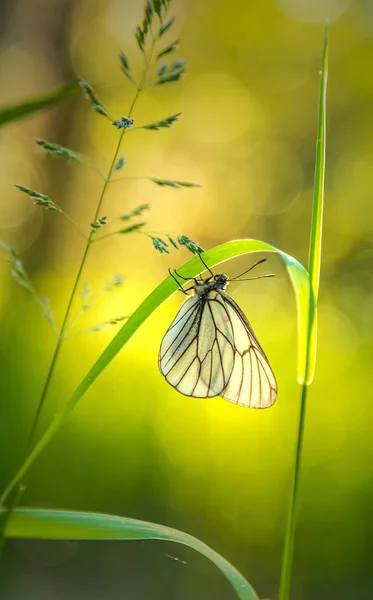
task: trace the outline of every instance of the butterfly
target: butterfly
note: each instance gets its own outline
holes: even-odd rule
[[[201,398],[219,396],[233,403],[249,408],[268,408],[274,404],[277,394],[277,386],[276,379],[268,360],[248,320],[238,305],[225,291],[230,282],[238,279],[266,260],[262,259],[238,277],[230,279],[224,274],[213,274],[199,254],[201,260],[209,273],[209,277],[194,279],[194,284],[185,290],[173,273],[169,270],[170,275],[174,278],[182,292],[188,295],[162,340],[158,360],[159,369],[169,383],[183,395]],[[250,280],[273,276],[273,274],[250,278]],[[188,281],[175,270],[175,274],[183,280]],[[193,295],[187,294],[191,290],[195,291]]]

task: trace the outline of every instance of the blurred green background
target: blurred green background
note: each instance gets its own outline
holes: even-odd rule
[[[264,240],[307,262],[316,130],[319,77],[325,15],[331,18],[325,227],[319,317],[319,350],[316,378],[309,397],[292,597],[298,600],[368,598],[373,592],[372,447],[372,284],[373,84],[371,74],[373,54],[373,11],[371,1],[254,0],[172,0],[175,28],[166,40],[183,37],[178,55],[188,61],[188,74],[181,82],[149,89],[142,97],[133,116],[139,125],[182,111],[182,120],[170,130],[137,132],[125,137],[126,175],[198,181],[202,188],[175,190],[136,180],[112,184],[103,212],[111,219],[146,201],[152,203],[148,229],[188,235],[207,248],[234,238],[251,237]],[[187,531],[219,551],[246,576],[261,596],[276,599],[300,395],[296,380],[296,314],[291,286],[278,260],[271,256],[265,268],[278,276],[274,279],[231,285],[229,291],[247,314],[273,365],[279,384],[278,402],[268,412],[244,410],[218,398],[206,401],[184,397],[173,391],[157,370],[159,342],[183,299],[179,293],[163,305],[140,329],[75,410],[68,423],[27,475],[23,505],[107,512],[157,522]],[[46,157],[31,140],[38,136],[88,154],[107,172],[119,134],[78,95],[61,105],[0,129],[0,237],[19,252],[39,294],[48,296],[60,324],[83,250],[83,241],[62,219],[35,206],[14,188],[17,182],[48,194],[84,228],[91,222],[101,185],[97,176],[81,166]],[[45,92],[78,74],[92,83],[116,119],[128,112],[134,90],[120,72],[117,56],[121,47],[138,73],[142,66],[132,33],[142,16],[143,0],[3,0],[0,7],[0,73],[1,107]],[[221,574],[203,558],[186,549],[160,542],[92,543],[9,541],[0,570],[1,600],[60,600],[233,599],[235,594]],[[0,484],[2,489],[18,467],[56,341],[32,298],[11,279],[8,262],[0,261]],[[83,278],[100,297],[81,320],[76,330],[132,312],[167,274],[190,257],[186,250],[160,256],[145,236],[115,237],[94,246]],[[114,334],[114,327],[101,332],[74,338],[65,343],[39,431],[51,420]],[[232,277],[252,265],[252,256],[228,263],[223,269]],[[100,295],[101,287],[118,272],[126,277],[122,289]]]

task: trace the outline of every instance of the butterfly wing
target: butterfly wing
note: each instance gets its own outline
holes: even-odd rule
[[[184,395],[196,397],[211,397],[220,395],[227,386],[233,369],[234,361],[234,332],[226,309],[223,303],[215,301],[219,295],[217,291],[208,292],[207,297],[201,297],[196,294],[185,300],[174,320],[162,340],[159,356],[159,369],[171,385]]]
[[[274,404],[277,394],[277,385],[276,380],[267,358],[257,339],[251,326],[241,309],[224,291],[218,291],[225,306],[230,320],[234,335],[234,345],[235,349],[234,366],[228,384],[220,395],[231,402],[250,408],[268,408]]]

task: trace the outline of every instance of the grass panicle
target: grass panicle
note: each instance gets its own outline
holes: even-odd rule
[[[176,189],[184,187],[200,187],[200,185],[195,183],[181,181],[171,180],[167,180],[155,178],[151,178],[151,181],[157,185],[163,187],[171,187]]]
[[[146,203],[146,204],[139,205],[139,206],[129,212],[125,214],[120,216],[120,220],[126,221],[130,220],[135,217],[140,216],[142,216],[144,212],[150,209],[150,204]]]
[[[172,126],[179,118],[181,115],[181,113],[177,113],[175,114],[165,118],[146,125],[141,126],[140,128],[150,130],[156,131],[162,128],[168,128]]]
[[[61,145],[52,143],[40,138],[35,138],[36,144],[47,152],[47,154],[56,156],[60,157],[64,157],[70,160],[78,162],[81,160],[77,153]]]
[[[108,111],[105,107],[93,88],[86,80],[80,79],[79,84],[84,92],[84,96],[90,103],[93,110],[94,110],[99,114],[107,118],[112,121],[112,119]]]
[[[63,210],[48,195],[22,185],[16,186],[36,204],[48,211],[59,213],[75,228],[84,239],[85,243],[81,259],[60,328],[56,328],[53,319],[53,312],[48,301],[40,299],[27,277],[22,263],[12,249],[3,244],[7,257],[12,263],[12,273],[18,284],[28,289],[42,307],[43,314],[54,327],[57,338],[57,342],[41,394],[30,432],[27,446],[29,451],[34,448],[39,421],[59,357],[63,341],[68,337],[75,322],[71,317],[72,308],[79,289],[82,276],[93,242],[108,236],[96,237],[97,232],[108,223],[106,217],[100,214],[114,173],[124,167],[125,159],[120,153],[125,134],[135,121],[132,115],[141,93],[146,89],[148,76],[159,60],[152,63],[156,45],[161,36],[160,29],[156,35],[151,30],[154,15],[157,14],[162,26],[170,4],[169,0],[164,0],[156,7],[150,0],[146,2],[142,24],[136,28],[135,36],[141,51],[144,55],[144,64],[141,76],[127,114],[114,122],[109,112],[90,83],[83,79],[78,80],[86,98],[94,111],[107,119],[118,128],[118,138],[108,173],[102,176],[103,184],[90,225],[89,231],[86,235]],[[49,154],[81,162],[79,155],[60,145],[38,138],[35,142]],[[21,484],[19,480],[11,498],[3,494],[1,504],[8,500],[8,509],[6,518],[0,524],[0,551],[4,540],[4,533],[9,518],[18,501]],[[100,330],[107,325],[116,325],[128,317],[118,317],[89,329]],[[122,69],[132,76],[127,58],[122,51],[120,57]],[[141,229],[143,224],[135,223],[117,233],[132,233]],[[160,122],[158,128],[169,127],[176,119],[176,115]],[[134,210],[130,218],[141,215],[145,207]]]

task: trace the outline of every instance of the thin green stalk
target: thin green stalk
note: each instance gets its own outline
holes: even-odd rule
[[[31,284],[29,284],[28,290],[29,290],[32,296],[38,305],[42,310],[44,315],[45,307],[45,305]],[[59,334],[59,332],[55,325],[53,321],[49,321],[50,324],[57,338],[58,338]]]
[[[34,443],[35,434],[40,417],[54,372],[61,348],[68,326],[68,322],[71,310],[91,246],[94,240],[94,233],[93,229],[88,237],[84,236],[86,240],[86,244],[81,263],[72,290],[64,317],[56,346],[50,365],[28,439],[27,450],[28,455]],[[108,175],[105,179],[94,217],[94,221],[98,218],[108,187],[115,169],[123,138],[126,130],[122,129],[110,167]],[[21,481],[18,479],[14,494],[9,504],[7,514],[0,528],[0,556],[2,551],[5,527],[13,509],[17,504],[21,487]],[[139,85],[129,110],[128,117],[130,117],[141,92],[146,81],[149,63],[154,52],[155,40],[153,40],[149,61],[146,61],[146,65]],[[7,488],[3,493],[0,500],[0,504],[3,505],[14,487],[13,485]],[[63,214],[69,221],[70,219],[64,212]]]
[[[306,343],[306,357],[304,373],[301,384],[301,399],[297,434],[296,438],[294,466],[291,485],[289,506],[282,562],[279,595],[279,600],[289,600],[292,571],[294,559],[294,549],[296,529],[300,498],[299,493],[299,487],[302,459],[308,387],[313,381],[316,353],[317,349],[316,338],[316,313],[320,279],[323,217],[325,166],[326,134],[326,98],[328,71],[328,26],[326,26],[320,88],[318,126],[315,167],[314,189],[309,250],[309,267],[310,289],[308,323],[308,331]]]
[[[83,255],[66,309],[61,328],[42,392],[34,417],[27,444],[27,454],[33,446],[36,431],[55,369],[60,352],[71,310],[86,262],[94,233],[92,230],[87,240]],[[97,219],[107,190],[108,184],[113,173],[125,131],[124,128],[121,132],[110,168],[101,193],[95,213],[94,219]],[[1,525],[0,538],[0,557],[4,546],[4,531],[12,511],[17,504],[19,497],[19,491],[21,484],[18,485],[9,504],[7,513]],[[134,104],[133,102],[131,109],[133,109]]]
[[[120,230],[112,232],[96,237],[95,240],[92,242],[95,243],[113,236],[116,235],[120,234]]]
[[[301,387],[301,402],[298,426],[295,455],[295,461],[290,493],[290,497],[285,538],[282,561],[279,596],[279,600],[288,600],[290,591],[291,577],[294,558],[294,549],[295,537],[299,504],[299,484],[302,460],[303,446],[305,423],[308,386],[304,382]]]
[[[74,220],[69,217],[69,215],[62,210],[60,208],[59,214],[60,214],[76,229],[83,238],[87,241],[88,238],[75,222]]]
[[[87,241],[82,259],[73,287],[63,321],[58,341],[55,349],[42,393],[35,415],[28,442],[28,450],[32,445],[36,429],[49,387],[54,371],[66,330],[68,321],[73,303],[81,278],[82,273],[89,253],[90,247],[93,242],[94,231],[91,231],[88,237],[84,236]],[[112,177],[118,157],[124,135],[126,130],[122,129],[110,167],[108,175],[105,179],[104,183],[93,220],[97,220],[106,194],[107,189]],[[141,82],[129,109],[128,117],[130,117],[141,92]],[[147,73],[147,69],[145,69],[142,80],[142,84],[145,81]]]
[[[86,240],[86,244],[83,255],[64,316],[61,328],[42,392],[35,414],[28,439],[27,448],[27,452],[32,448],[34,441],[36,431],[55,369],[65,335],[71,310],[91,246],[93,241],[94,231],[91,231],[88,238],[79,230]],[[114,155],[111,164],[108,175],[103,186],[94,216],[94,221],[98,218],[112,175],[115,169],[123,138],[126,131],[124,128],[120,134]],[[19,497],[20,484],[19,483],[8,507],[8,511],[6,516],[3,520],[0,533],[0,556],[4,545],[4,531],[8,520],[13,509],[17,504]],[[142,90],[138,89],[130,108],[129,115],[130,116],[141,91]],[[2,496],[4,502],[8,494]],[[63,213],[66,218],[70,219]]]
[[[119,177],[112,179],[111,183],[114,183],[125,180],[147,180],[152,181],[152,178],[150,177],[141,176],[141,177],[122,176],[120,177]]]
[[[8,510],[0,521],[1,527],[1,531],[4,532],[14,507],[18,504],[26,488],[20,483],[13,489],[13,495],[9,504]],[[0,537],[0,557],[3,551],[6,539],[3,533]]]
[[[37,425],[43,408],[50,384],[60,352],[71,310],[86,262],[92,242],[94,232],[91,231],[86,244],[83,255],[64,316],[59,336],[51,362],[50,366],[33,422],[29,436],[28,449],[33,445]],[[114,170],[117,159],[119,153],[125,130],[122,130],[120,135],[111,165],[100,196],[94,216],[94,221],[98,218],[105,196],[110,179]]]

